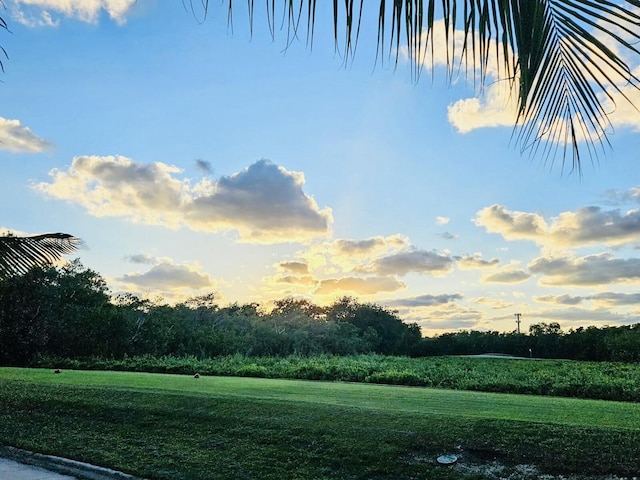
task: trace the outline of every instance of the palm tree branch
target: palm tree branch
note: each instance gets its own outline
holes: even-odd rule
[[[68,234],[60,233],[51,233],[26,237],[6,236],[0,237],[0,279],[23,273],[36,266],[47,266],[61,260],[63,255],[75,252],[82,243],[80,239]]]

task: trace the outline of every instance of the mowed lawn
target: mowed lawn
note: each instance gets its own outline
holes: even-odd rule
[[[58,375],[49,370],[0,368],[0,443],[95,463],[152,479],[354,479],[467,478],[463,466],[497,462],[513,469],[518,465],[536,465],[540,473],[631,476],[640,474],[640,404],[629,403],[360,384],[226,377],[208,377],[112,372],[64,371]],[[435,458],[442,453],[457,453],[460,458],[460,470],[436,465]],[[483,478],[476,472],[470,478]]]

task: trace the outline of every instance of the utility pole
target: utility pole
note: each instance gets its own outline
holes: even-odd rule
[[[520,318],[522,314],[520,313],[515,313],[514,316],[516,317],[517,329],[517,333],[520,334],[520,325],[521,321]]]

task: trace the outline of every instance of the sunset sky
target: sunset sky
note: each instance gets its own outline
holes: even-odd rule
[[[319,12],[312,49],[302,37],[287,45],[286,30],[271,38],[260,1],[251,35],[243,2],[237,3],[232,32],[223,2],[213,2],[206,20],[185,9],[181,0],[6,0],[3,14],[11,32],[0,32],[0,44],[7,51],[0,89],[0,160],[2,166],[0,228],[20,234],[66,231],[85,241],[78,255],[84,265],[105,276],[113,294],[125,291],[172,301],[215,291],[221,304],[256,302],[268,308],[271,301],[295,295],[325,305],[346,295],[396,309],[404,320],[419,323],[427,335],[462,329],[515,330],[515,313],[521,313],[524,332],[533,323],[558,321],[565,330],[580,326],[640,323],[640,114],[622,103],[612,110],[611,144],[595,163],[585,156],[582,175],[570,174],[571,166],[523,153],[512,137],[514,111],[499,82],[490,82],[483,96],[463,74],[449,83],[440,64],[414,82],[409,63],[401,52],[397,66],[385,55],[376,59],[376,11],[366,17],[354,61],[346,65],[334,48],[331,13]],[[629,58],[631,68],[639,69],[640,58]]]

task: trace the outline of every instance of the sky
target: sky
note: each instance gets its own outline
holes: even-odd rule
[[[273,301],[293,296],[326,306],[345,296],[395,309],[403,320],[418,323],[426,336],[464,329],[514,331],[516,312],[521,314],[523,332],[532,324],[558,322],[564,330],[581,327],[640,323],[640,172],[638,161],[640,114],[622,103],[611,109],[610,146],[592,163],[587,156],[580,176],[565,165],[524,152],[513,139],[514,107],[498,82],[492,82],[482,91],[463,75],[449,82],[436,57],[435,68],[416,81],[401,51],[397,65],[385,55],[376,58],[376,17],[365,16],[355,57],[349,63],[334,49],[331,13],[319,11],[312,48],[303,37],[287,42],[286,29],[271,38],[261,2],[257,2],[252,32],[242,2],[236,6],[231,28],[223,2],[212,2],[206,19],[186,9],[181,0],[6,0],[2,13],[11,32],[0,32],[0,45],[8,52],[0,85],[0,229],[24,235],[51,232],[71,233],[85,242],[76,257],[105,278],[113,294],[127,292],[172,302],[214,291],[220,304],[256,302],[268,310]],[[628,58],[631,68],[639,69],[640,58]]]

